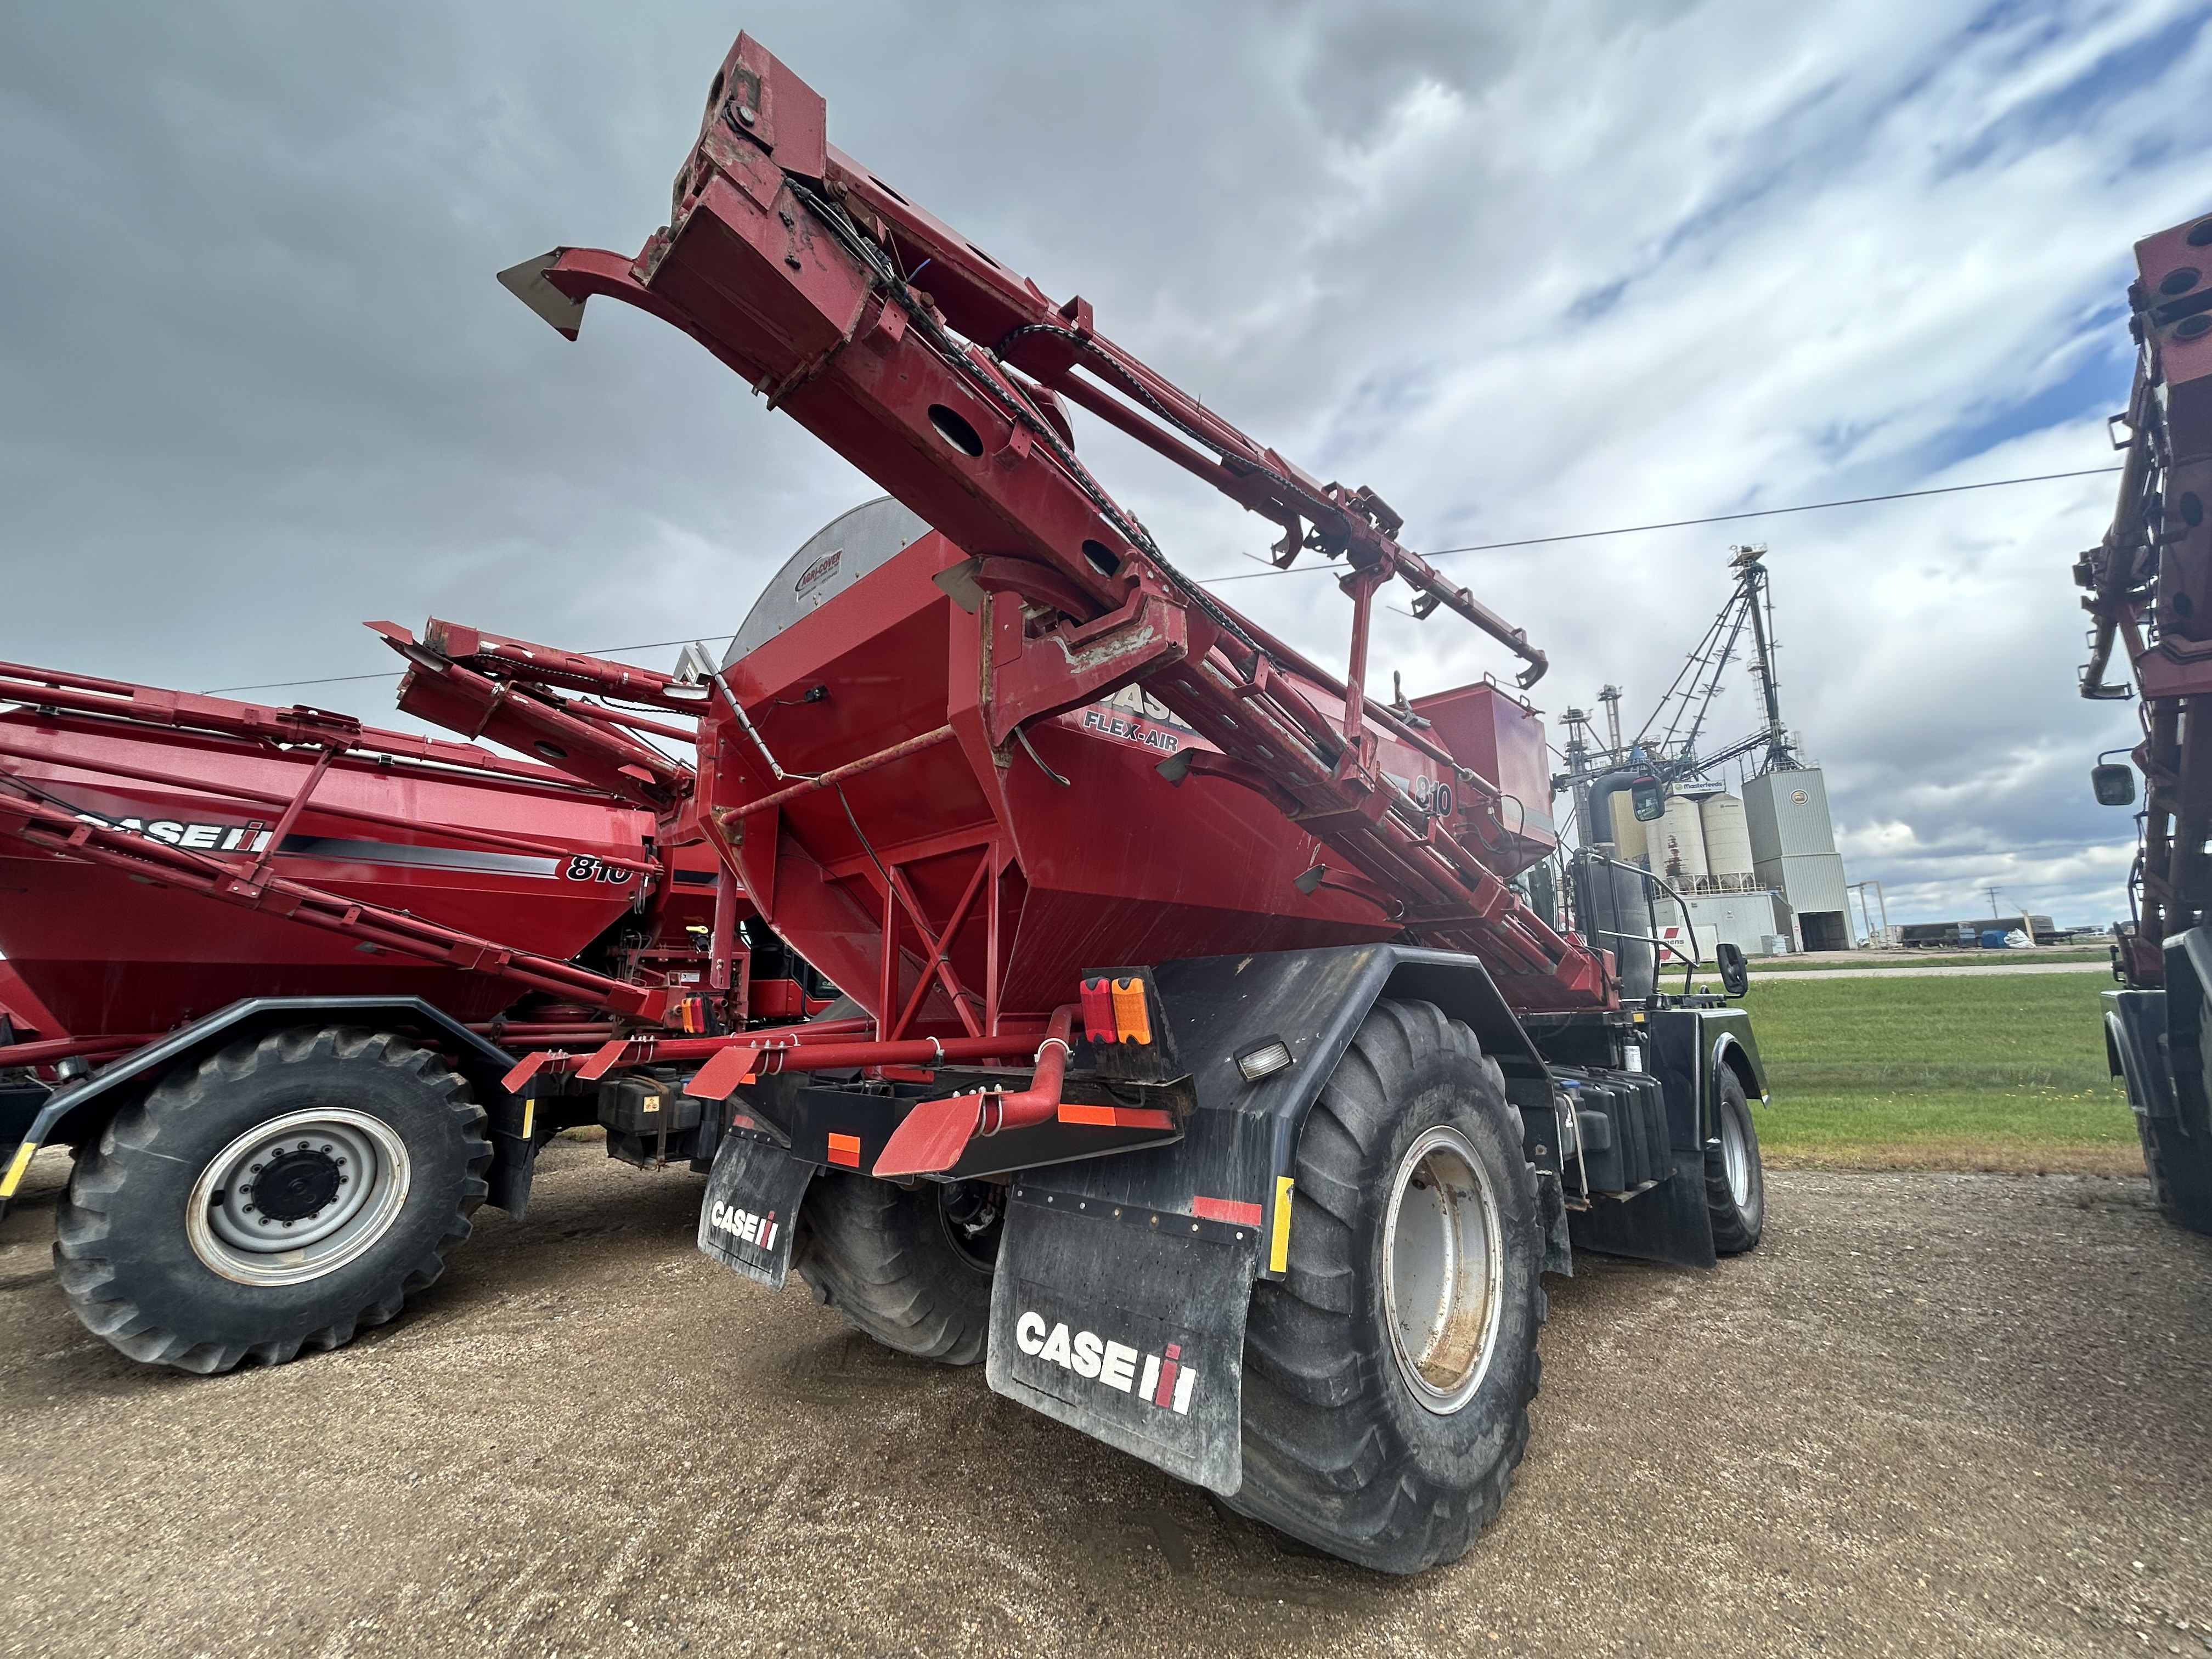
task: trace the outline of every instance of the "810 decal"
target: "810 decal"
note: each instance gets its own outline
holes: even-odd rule
[[[563,871],[564,879],[580,882],[594,881],[619,885],[629,883],[636,872],[629,869],[611,866],[597,857],[577,854],[570,858]]]

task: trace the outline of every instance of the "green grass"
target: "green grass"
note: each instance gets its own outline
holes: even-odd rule
[[[1834,1167],[2141,1170],[2133,1121],[2119,1084],[2106,1075],[2099,980],[2087,975],[1845,979],[1828,981],[1756,979],[1743,1002],[1753,1016],[1772,1102],[1757,1113],[1763,1150],[1778,1164]]]
[[[1823,955],[1816,958],[1799,957],[1754,959],[1751,965],[1754,975],[1780,973],[1816,972],[1845,968],[1896,969],[1940,966],[1996,966],[2024,963],[2109,963],[2111,952],[2106,945],[2089,946],[2046,947],[2031,951],[1860,952]]]

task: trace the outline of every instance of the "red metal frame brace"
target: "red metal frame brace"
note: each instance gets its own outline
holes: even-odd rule
[[[29,1042],[0,1045],[0,1067],[7,1068],[39,1066],[75,1057],[93,1057],[128,1052],[159,1040],[161,1033],[134,1035],[106,1035],[85,1037],[67,1037]]]

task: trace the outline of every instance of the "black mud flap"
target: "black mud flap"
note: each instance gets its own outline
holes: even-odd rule
[[[987,1378],[992,1389],[1182,1479],[1227,1496],[1241,1486],[1241,1367],[1246,1320],[1256,1267],[1257,1231],[1170,1213],[1042,1192],[1018,1181],[1012,1193],[994,1283]]]
[[[1572,1278],[1574,1273],[1569,1210],[1565,1206],[1561,1181],[1556,1171],[1536,1170],[1540,1216],[1543,1230],[1545,1250],[1542,1273]]]
[[[489,1135],[495,1152],[486,1175],[489,1190],[486,1201],[519,1220],[525,1217],[533,1180],[537,1146],[533,1134],[536,1110],[534,1098],[513,1095],[501,1089],[486,1105]]]
[[[724,1136],[714,1162],[701,1211],[697,1243],[702,1253],[773,1290],[781,1290],[791,1269],[793,1227],[815,1166],[793,1158],[772,1140],[732,1130]]]
[[[1674,1150],[1671,1176],[1624,1201],[1601,1196],[1586,1210],[1571,1213],[1571,1227],[1573,1249],[1709,1269],[1718,1263],[1705,1189],[1704,1152]]]

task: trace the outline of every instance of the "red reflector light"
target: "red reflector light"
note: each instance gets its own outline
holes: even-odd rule
[[[827,1138],[829,1160],[831,1164],[857,1169],[860,1162],[860,1139],[856,1135],[831,1133]]]
[[[1119,1040],[1115,1017],[1115,1005],[1108,979],[1085,979],[1081,983],[1080,1001],[1084,1018],[1085,1040],[1096,1043],[1114,1043]]]

